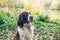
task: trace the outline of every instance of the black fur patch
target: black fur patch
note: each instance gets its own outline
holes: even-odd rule
[[[17,24],[20,28],[22,28],[24,23],[26,23],[28,20],[28,15],[29,13],[25,11],[23,12],[19,15],[19,18]]]

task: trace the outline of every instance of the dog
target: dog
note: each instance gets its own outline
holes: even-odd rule
[[[19,16],[17,23],[18,26],[17,31],[15,35],[13,40],[33,40],[33,28],[32,23],[33,21],[33,17],[29,11],[23,11]]]

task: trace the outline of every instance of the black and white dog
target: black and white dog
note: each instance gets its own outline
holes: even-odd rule
[[[33,17],[30,12],[26,11],[23,11],[19,16],[17,23],[18,26],[17,31],[17,32],[13,40],[33,40],[33,26],[32,25]]]

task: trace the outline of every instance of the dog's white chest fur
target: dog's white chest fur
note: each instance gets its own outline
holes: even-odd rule
[[[20,40],[32,40],[33,38],[33,28],[34,27],[30,26],[30,29],[29,29],[25,27],[23,29],[18,27],[19,37],[20,35]]]

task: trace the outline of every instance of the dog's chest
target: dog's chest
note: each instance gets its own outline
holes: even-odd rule
[[[29,27],[23,27],[23,30],[27,33],[31,33],[32,30],[30,25]]]
[[[32,37],[32,31],[31,27],[26,28],[28,27],[23,27],[23,29],[19,28],[18,27],[18,31],[20,35],[19,35],[21,40],[23,40],[28,39]]]

